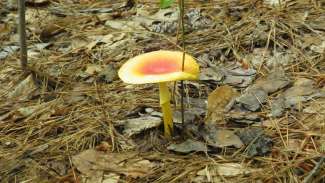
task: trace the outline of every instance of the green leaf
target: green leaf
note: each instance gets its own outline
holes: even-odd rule
[[[162,9],[170,7],[174,2],[174,0],[160,0],[160,8]]]

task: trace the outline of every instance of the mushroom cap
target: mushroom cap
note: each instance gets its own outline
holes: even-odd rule
[[[183,52],[177,51],[171,51],[161,50],[159,51],[155,51],[139,55],[127,61],[119,70],[118,75],[125,83],[134,84],[156,83],[163,82],[181,80],[197,80],[199,76],[199,66],[193,57],[185,53],[184,70],[182,72],[182,64]]]

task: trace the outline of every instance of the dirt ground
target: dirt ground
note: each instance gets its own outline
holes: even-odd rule
[[[174,116],[175,132],[172,140],[164,137],[159,101],[158,84],[131,85],[121,82],[117,73],[122,64],[136,55],[157,50],[182,50],[180,19],[177,3],[160,10],[159,1],[140,0],[136,1],[128,0],[101,1],[89,0],[26,0],[26,25],[28,52],[28,72],[23,72],[19,63],[19,51],[17,23],[17,6],[13,0],[0,0],[0,182],[82,183],[163,182],[221,182],[230,183],[247,182],[268,183],[325,182],[325,2],[316,0],[283,1],[279,0],[185,0],[185,38],[184,42],[186,52],[194,57],[200,66],[200,75],[198,81],[185,81],[185,124],[181,124],[180,99],[180,82],[170,82],[169,87],[172,92],[172,103]]]

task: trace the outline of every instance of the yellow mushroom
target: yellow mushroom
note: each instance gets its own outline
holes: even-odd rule
[[[193,57],[187,54],[185,54],[184,70],[182,71],[183,52],[175,51],[169,51],[161,50],[159,51],[155,51],[136,56],[127,61],[120,69],[118,73],[119,77],[126,83],[132,84],[159,83],[160,105],[162,109],[164,124],[164,133],[166,137],[171,137],[173,132],[172,109],[171,111],[170,103],[171,95],[167,86],[166,82],[172,81],[183,80],[197,80],[199,76],[199,66]]]

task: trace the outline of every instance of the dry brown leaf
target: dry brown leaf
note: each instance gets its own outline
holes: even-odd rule
[[[13,91],[8,94],[9,98],[14,98],[25,99],[33,92],[37,89],[37,87],[34,82],[33,79],[32,75],[29,75],[28,77],[19,83]]]
[[[104,69],[103,66],[94,64],[91,64],[87,65],[87,67],[85,71],[88,75],[94,75],[99,73]]]
[[[87,175],[89,177],[97,177],[103,175],[103,171],[107,172],[111,172],[128,176],[135,178],[144,176],[152,171],[152,170],[156,165],[148,160],[137,157],[135,152],[121,153],[105,153],[101,151],[98,151],[91,149],[83,152],[77,155],[72,158],[73,163],[78,170],[83,174]]]
[[[179,144],[172,144],[167,147],[168,150],[170,150],[181,153],[199,152],[207,152],[207,145],[202,142],[189,139],[187,139],[187,140]]]
[[[294,152],[298,152],[302,149],[301,148],[302,141],[298,139],[289,139],[288,141],[286,150]]]
[[[205,122],[206,124],[210,124],[224,122],[224,112],[228,110],[229,110],[229,106],[227,110],[227,106],[232,104],[234,100],[239,94],[237,91],[230,86],[225,85],[217,88],[212,92],[209,94],[208,99],[207,116]]]
[[[157,127],[162,124],[162,119],[159,117],[147,115],[136,118],[121,120],[114,122],[118,125],[123,125],[124,129],[123,130],[123,134],[124,134],[130,137],[130,136],[138,134],[146,130],[151,129]]]
[[[87,47],[90,43],[88,42],[90,41],[85,38],[79,37],[81,38],[74,38],[71,42],[71,47],[74,51],[74,49],[78,49],[80,48]]]
[[[49,24],[43,28],[41,32],[40,37],[41,40],[45,41],[49,40],[52,36],[56,35],[64,31],[64,28],[61,27],[52,23],[53,24]]]
[[[8,34],[10,31],[10,26],[9,28],[8,24],[2,23],[0,23],[0,37],[3,35]]]
[[[325,125],[325,99],[323,98],[320,99],[312,102],[311,102],[309,106],[304,109],[303,112],[311,114],[304,120],[304,124],[310,128],[313,129],[324,129]]]
[[[209,145],[215,146],[218,147],[226,147],[233,146],[237,148],[239,148],[243,146],[243,144],[239,137],[232,131],[228,130],[223,130],[223,129],[221,130],[215,130],[214,133],[209,135],[210,139],[208,141]]]
[[[232,177],[242,175],[246,175],[260,171],[260,169],[254,169],[246,167],[245,168],[242,164],[234,163],[225,163],[223,164],[215,164],[205,168],[197,172],[197,175],[210,176],[217,176]]]
[[[64,17],[66,18],[55,19],[51,20],[48,24],[41,28],[40,35],[40,39],[43,41],[49,41],[52,37],[65,31],[65,29],[71,27],[78,22],[82,23],[82,21],[88,21],[88,19],[87,18],[83,18],[75,19],[75,17]]]

